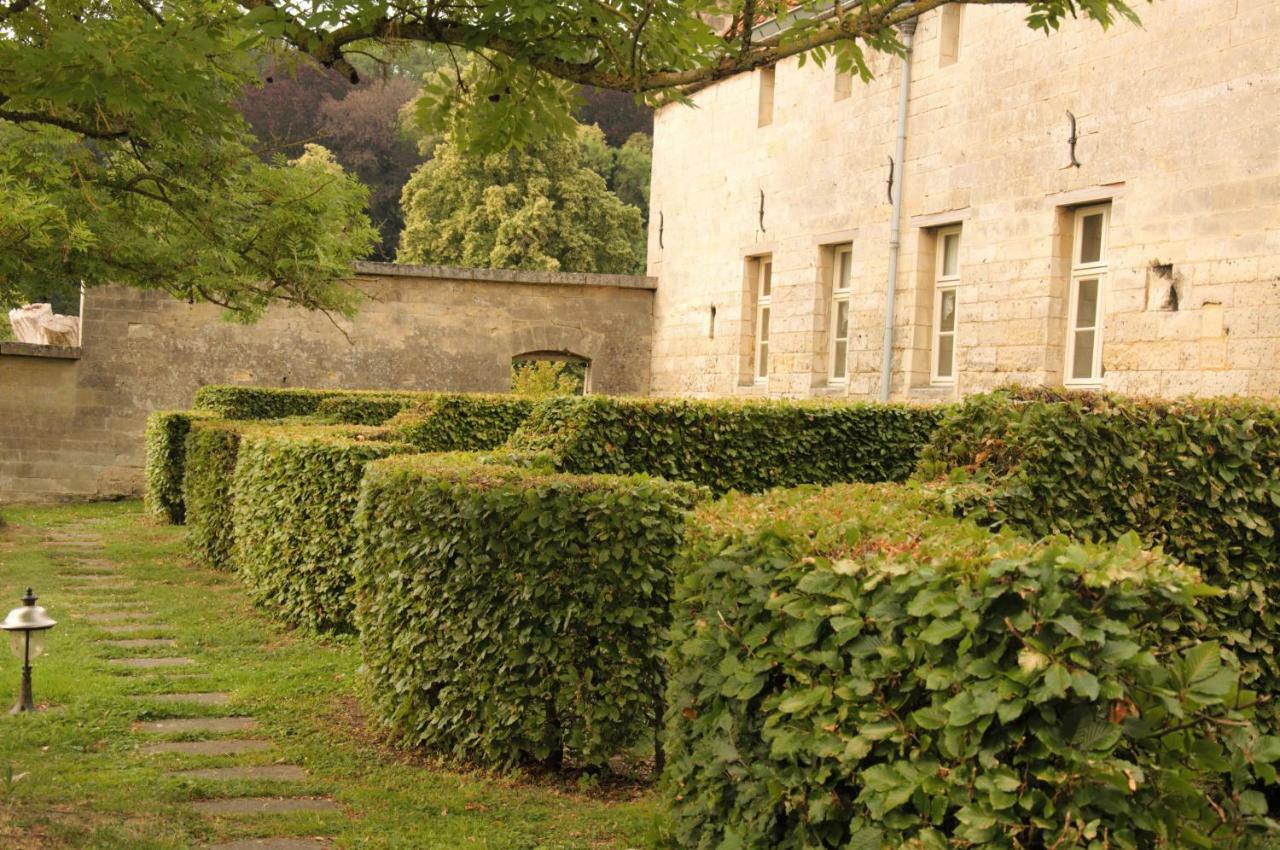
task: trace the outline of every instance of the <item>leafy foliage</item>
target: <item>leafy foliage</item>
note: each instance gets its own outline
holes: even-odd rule
[[[940,414],[939,409],[897,405],[635,399],[589,396],[551,399],[539,405],[509,443],[513,449],[550,453],[559,470],[576,473],[648,474],[698,483],[720,494],[733,489],[750,492],[803,483],[902,480],[912,473],[920,447],[927,441]]]
[[[587,364],[580,361],[536,360],[514,360],[512,364],[512,380],[511,393],[533,399],[543,399],[556,396],[583,395]]]
[[[1271,728],[1280,729],[1280,670],[1274,662],[1280,651],[1280,613],[1273,604],[1280,591],[1280,408],[1244,399],[1167,402],[1126,398],[1107,394],[1014,388],[969,398],[944,421],[923,456],[919,476],[927,478],[943,475],[984,485],[962,508],[986,522],[1009,525],[1036,535],[1054,533],[1114,539],[1131,531],[1201,570],[1207,583],[1226,591],[1205,604],[1224,644],[1240,656],[1248,685],[1270,696],[1263,709]]]
[[[234,537],[232,521],[232,487],[243,424],[215,419],[192,419],[186,438],[182,490],[187,530],[188,553],[195,562],[206,567],[228,570],[232,568],[231,554]]]
[[[390,398],[417,399],[425,394],[408,391],[400,392],[385,390],[324,390],[304,388],[281,388],[223,385],[206,385],[196,392],[193,403],[195,409],[211,411],[226,419],[249,420],[262,420],[311,415],[316,413],[323,402],[329,399],[350,399],[357,404],[359,399],[383,400]]]
[[[144,436],[146,485],[144,506],[148,515],[164,523],[182,525],[185,517],[183,497],[184,464],[186,451],[185,442],[192,420],[214,415],[203,411],[155,411],[148,417]]]
[[[354,542],[352,519],[366,462],[413,449],[407,444],[387,441],[394,433],[386,429],[315,425],[246,430],[240,443],[232,493],[233,564],[254,601],[289,623],[318,631],[351,630],[353,609],[351,556]]]
[[[437,146],[434,157],[415,172],[405,187],[402,202],[405,220],[398,257],[399,262],[461,266],[612,273],[634,273],[643,266],[643,253],[637,249],[644,232],[640,211],[621,202],[587,160],[588,148],[582,140],[572,137],[528,144],[525,148],[482,156],[466,156],[453,138]]]
[[[531,400],[508,395],[492,394],[437,394],[420,401],[387,423],[387,427],[395,430],[399,438],[423,452],[474,451],[494,449],[504,444],[530,414],[534,406]]]
[[[408,743],[422,745],[468,761],[509,767],[534,760],[557,768],[566,755],[588,765],[596,765],[653,734],[660,705],[662,631],[669,619],[669,567],[687,508],[698,495],[696,487],[641,477],[567,476],[497,465],[475,455],[436,454],[378,460],[367,467],[358,512],[357,617],[373,715]]]
[[[316,407],[314,418],[323,422],[337,424],[380,425],[426,396],[426,393],[395,393],[379,394],[370,392],[353,395],[330,396],[322,399]]]
[[[952,518],[941,498],[914,487],[845,485],[726,499],[700,509],[677,565],[666,740],[671,760],[666,777],[673,813],[671,844],[684,850],[838,848],[1063,848],[1246,847],[1264,831],[1265,802],[1249,786],[1256,775],[1274,782],[1280,738],[1261,736],[1249,720],[1250,693],[1239,689],[1236,661],[1213,642],[1179,648],[1178,631],[1203,622],[1194,598],[1206,592],[1191,570],[1143,550],[1133,534],[1110,546],[1076,545],[1060,537],[1037,543]]]

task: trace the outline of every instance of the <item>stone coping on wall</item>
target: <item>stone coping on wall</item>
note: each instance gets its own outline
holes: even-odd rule
[[[9,341],[0,343],[0,356],[16,356],[35,357],[66,360],[77,360],[81,358],[82,352],[81,347],[60,346]]]
[[[356,263],[356,271],[359,276],[382,277],[414,277],[446,280],[543,285],[585,286],[648,290],[657,290],[657,278],[643,276],[570,272],[534,271],[499,269],[484,269],[427,265],[412,265],[365,261]]]

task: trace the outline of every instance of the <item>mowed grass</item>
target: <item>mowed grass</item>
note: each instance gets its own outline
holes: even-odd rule
[[[46,710],[16,717],[0,714],[0,848],[186,848],[241,837],[332,836],[337,847],[520,850],[596,850],[652,847],[660,808],[650,788],[634,785],[585,790],[574,781],[531,777],[504,777],[433,763],[426,755],[389,746],[359,713],[358,651],[353,641],[318,639],[285,629],[249,603],[232,575],[195,568],[183,556],[183,529],[151,524],[135,501],[72,506],[3,508],[0,535],[0,614],[19,604],[23,590],[31,584],[58,624],[49,636],[47,654],[35,664],[35,694]],[[199,716],[254,716],[262,728],[250,734],[176,736],[270,738],[276,746],[268,751],[216,758],[144,753],[141,748],[157,738],[133,730],[136,720]],[[191,810],[193,800],[247,794],[327,795],[341,804],[342,812],[250,818],[208,818]],[[173,777],[175,769],[273,763],[302,765],[310,776],[302,783],[221,782]],[[128,636],[176,638],[178,648],[116,649],[97,642],[114,636],[84,618],[92,610],[136,610],[154,625]],[[198,662],[190,668],[128,673],[108,665],[107,658],[140,655],[185,655]],[[145,693],[230,691],[230,706],[191,707],[139,700]],[[120,579],[91,590],[67,587],[87,557],[110,561]],[[20,667],[5,645],[0,663],[0,710],[6,711],[17,696]],[[49,536],[98,535],[105,545],[97,552],[40,542]]]

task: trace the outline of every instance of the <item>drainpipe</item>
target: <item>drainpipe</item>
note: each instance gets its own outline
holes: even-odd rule
[[[884,319],[883,350],[879,398],[881,402],[889,402],[894,334],[894,317],[901,235],[902,200],[906,169],[905,152],[910,90],[912,50],[916,20],[909,19],[900,24],[904,49],[900,79],[898,127],[896,141],[896,155],[897,171],[892,202],[886,306]]]

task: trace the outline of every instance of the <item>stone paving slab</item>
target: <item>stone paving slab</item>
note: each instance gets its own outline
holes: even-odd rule
[[[174,647],[178,644],[176,640],[167,638],[133,638],[129,639],[123,639],[103,640],[97,642],[105,645],[122,648],[141,648],[164,647]]]
[[[166,627],[161,624],[150,623],[118,623],[120,624],[102,625],[97,625],[96,628],[104,633],[114,635],[122,635],[140,631],[163,629]]]
[[[168,775],[181,778],[220,780],[226,781],[247,780],[296,782],[306,779],[307,774],[303,768],[293,765],[263,765],[259,766],[241,766],[185,770],[173,772]]]
[[[255,719],[247,717],[223,717],[221,718],[185,718],[154,721],[137,722],[133,725],[134,731],[157,734],[197,732],[217,733],[239,731],[250,731],[258,728],[258,723]]]
[[[193,808],[199,813],[213,815],[244,815],[277,814],[297,812],[320,812],[341,810],[337,803],[328,799],[301,798],[244,797],[202,801],[193,803]]]
[[[147,755],[171,753],[185,755],[212,756],[229,756],[269,750],[273,745],[270,741],[254,739],[226,739],[220,740],[189,742],[166,742],[143,746],[140,751]]]
[[[208,850],[323,850],[332,846],[330,841],[326,839],[269,838],[265,839],[249,839],[226,842],[208,846]]]
[[[124,667],[138,669],[148,669],[178,667],[194,664],[194,660],[186,657],[168,657],[164,658],[135,658],[109,659],[108,664],[119,667]]]
[[[202,705],[226,705],[230,703],[230,694],[225,692],[191,692],[187,693],[141,694],[131,695],[135,699],[165,703],[186,703]]]

